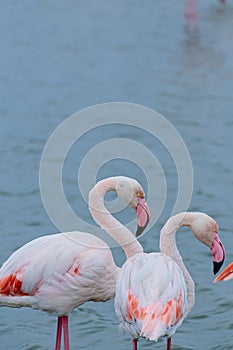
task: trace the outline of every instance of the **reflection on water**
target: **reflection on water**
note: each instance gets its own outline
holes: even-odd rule
[[[0,190],[1,202],[0,212],[1,234],[0,256],[2,261],[25,242],[38,236],[56,231],[47,217],[42,204],[39,191],[38,174],[40,159],[43,148],[51,132],[69,115],[82,108],[102,102],[115,101],[135,102],[155,109],[166,117],[177,129],[186,142],[193,162],[195,181],[190,210],[205,211],[216,218],[220,227],[220,235],[228,251],[226,263],[233,260],[232,227],[232,152],[233,144],[232,99],[233,59],[232,38],[233,8],[230,2],[223,6],[214,0],[198,1],[199,33],[187,33],[183,26],[183,1],[156,1],[148,0],[142,4],[139,0],[125,2],[121,0],[116,3],[103,0],[93,2],[80,0],[68,2],[61,1],[48,3],[44,1],[34,3],[11,1],[1,5],[1,64],[0,79],[1,89],[0,168],[1,180]],[[232,349],[232,283],[213,284],[212,265],[211,258],[204,246],[193,240],[190,233],[184,230],[177,238],[181,252],[196,283],[196,306],[173,338],[174,349],[207,350]],[[102,304],[90,303],[73,312],[70,319],[71,349],[88,349],[94,346],[98,349],[129,349],[130,337],[120,331],[113,307],[113,301]],[[0,340],[3,348],[28,350],[53,348],[56,324],[54,316],[31,310],[18,310],[2,308],[0,320]],[[158,250],[159,229],[164,222],[177,190],[176,169],[159,144],[149,143],[162,163],[170,190],[165,209],[157,224],[141,241],[146,251]],[[86,206],[79,207],[76,173],[78,165],[74,148],[66,165],[64,176],[66,194],[74,207],[79,209],[85,217],[89,216]],[[99,176],[108,176],[114,168],[119,173],[135,176],[135,167],[118,162],[102,169]],[[141,339],[140,349],[153,348],[164,350],[165,345],[163,341],[155,345]],[[122,263],[124,258],[119,248],[113,251],[118,263]],[[114,129],[115,137],[122,137],[122,130]],[[90,141],[101,139],[101,130]],[[143,174],[138,172],[139,180],[144,181]],[[83,150],[92,144],[83,144]]]

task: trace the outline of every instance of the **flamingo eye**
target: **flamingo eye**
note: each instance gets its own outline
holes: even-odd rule
[[[144,198],[144,195],[142,191],[137,191],[136,194],[137,197],[140,198]]]

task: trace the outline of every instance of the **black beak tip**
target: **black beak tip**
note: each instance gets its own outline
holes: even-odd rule
[[[224,259],[220,262],[213,262],[213,271],[214,275],[218,273],[222,266],[224,261]]]
[[[143,232],[145,228],[146,227],[138,226],[137,229],[136,233],[136,237],[139,237]]]

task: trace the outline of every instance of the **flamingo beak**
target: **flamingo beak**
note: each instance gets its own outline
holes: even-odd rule
[[[136,207],[136,214],[138,221],[138,227],[136,233],[136,237],[139,237],[143,232],[147,226],[149,222],[150,218],[150,210],[145,200],[145,198],[139,197],[138,199],[138,203]]]
[[[226,281],[232,279],[233,279],[233,263],[231,263],[215,278],[214,282]]]
[[[220,239],[219,238],[217,233],[216,233],[211,249],[211,251],[213,259],[213,265],[214,265],[213,269],[213,273],[215,274],[219,271],[222,266],[226,255],[224,247]]]
[[[221,268],[223,264],[224,260],[224,259],[220,262],[213,262],[213,271],[214,275],[218,273],[218,272]]]

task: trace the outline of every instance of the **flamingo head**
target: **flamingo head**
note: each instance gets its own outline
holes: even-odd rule
[[[209,216],[203,213],[195,213],[192,221],[190,226],[194,234],[198,240],[209,247],[212,255],[213,263],[214,267],[213,268],[213,273],[215,274],[219,271],[223,264],[225,257],[225,250],[223,245],[219,237],[218,232],[218,226],[215,220]]]
[[[145,195],[143,190],[140,184],[134,179],[127,178],[125,177],[121,177],[120,181],[117,183],[116,190],[118,196],[129,206],[136,210],[136,214],[138,221],[138,227],[136,233],[136,237],[140,236],[147,226],[149,222],[150,218],[150,210],[148,205],[145,199]]]

